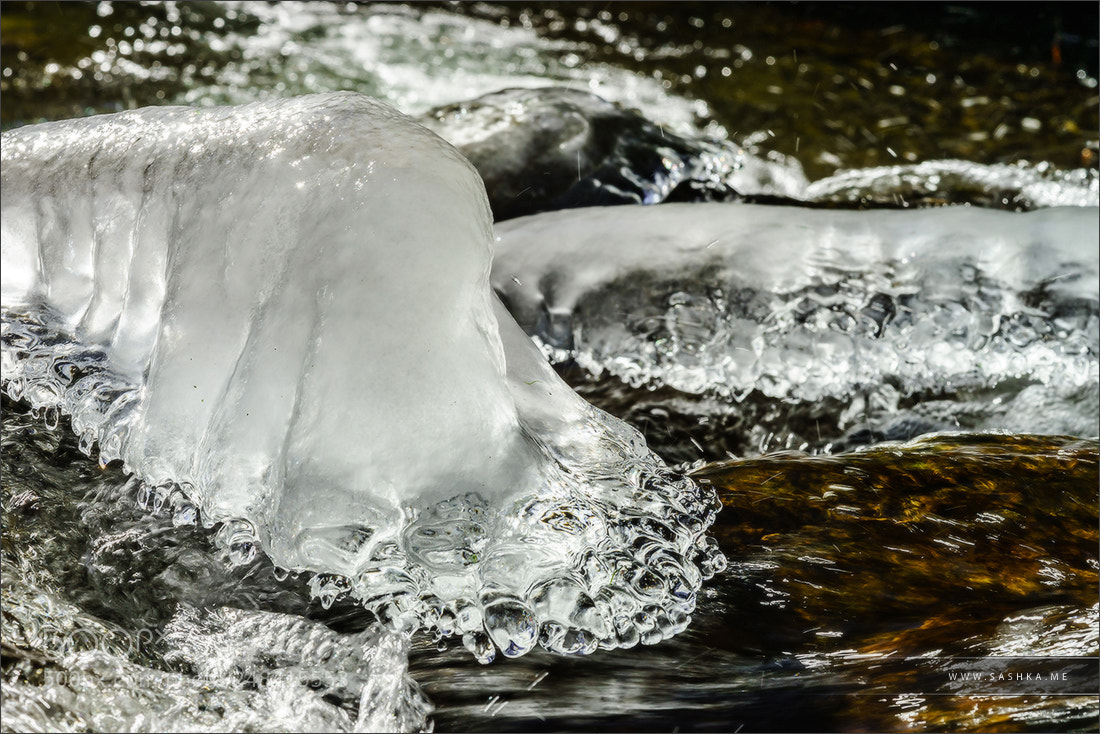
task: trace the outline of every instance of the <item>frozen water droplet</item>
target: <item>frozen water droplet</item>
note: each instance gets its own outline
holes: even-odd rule
[[[467,632],[463,635],[462,640],[464,647],[482,664],[490,664],[495,658],[495,647],[487,634],[483,631]]]
[[[525,605],[515,600],[503,599],[485,605],[484,612],[485,626],[492,640],[506,657],[519,657],[532,649],[537,641],[538,630],[534,615]]]
[[[198,512],[197,508],[189,504],[183,504],[176,509],[173,514],[173,525],[176,527],[196,525],[198,517]]]
[[[256,547],[254,543],[250,542],[241,542],[231,546],[229,550],[229,557],[231,565],[236,566],[246,565],[254,560],[256,553]]]
[[[481,629],[483,624],[483,616],[481,610],[476,606],[471,603],[461,607],[457,613],[455,619],[457,629],[463,632],[470,632],[476,630]]]

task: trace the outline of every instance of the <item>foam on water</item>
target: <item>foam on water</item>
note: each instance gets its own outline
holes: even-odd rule
[[[242,562],[260,545],[279,567],[316,573],[312,590],[326,602],[350,592],[394,629],[433,628],[439,636],[459,635],[480,660],[520,655],[537,645],[568,654],[659,641],[685,628],[701,581],[725,562],[704,533],[717,509],[713,496],[667,470],[635,430],[583,402],[558,377],[492,294],[488,282],[492,245],[487,201],[477,173],[451,146],[386,105],[357,94],[335,93],[226,109],[157,108],[22,128],[3,137],[3,390],[49,415],[68,414],[88,453],[97,445],[101,463],[118,459],[163,499],[184,493]]]
[[[728,406],[754,390],[784,402],[816,402],[835,397],[858,413],[870,401],[897,406],[899,398],[917,393],[940,394],[1012,386],[1014,405],[999,404],[984,427],[1095,435],[1100,329],[1098,325],[1098,249],[1100,230],[1095,209],[1066,207],[1015,213],[960,207],[902,211],[855,212],[715,203],[671,204],[633,209],[628,216],[612,207],[546,213],[500,223],[492,282],[522,326],[537,337],[556,360],[574,359],[593,374],[610,373],[633,385],[666,385],[687,393],[722,396]]]

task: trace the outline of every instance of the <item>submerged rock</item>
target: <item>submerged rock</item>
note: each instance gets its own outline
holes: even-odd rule
[[[835,457],[780,454],[708,465],[693,475],[716,489],[724,505],[713,533],[731,561],[722,584],[726,626],[712,627],[707,642],[730,650],[767,652],[778,647],[798,650],[803,664],[862,682],[847,700],[852,719],[888,729],[901,715],[936,730],[1027,730],[1029,722],[1095,721],[1096,705],[1070,697],[1096,690],[1098,555],[1098,494],[1100,447],[1096,439],[998,434],[934,434],[906,444],[888,444]],[[958,679],[960,671],[995,676],[1031,672],[1030,679],[981,678],[968,684]],[[1038,697],[1046,692],[1060,695],[1064,706],[1050,706]],[[1052,682],[1047,676],[1056,668],[1069,676]],[[906,707],[899,703],[906,692],[918,698]]]
[[[745,460],[713,463],[693,473],[696,479],[717,489],[724,506],[713,533],[730,556],[734,575],[753,557],[767,557],[777,568],[768,581],[789,601],[783,605],[809,625],[821,624],[857,638],[874,637],[877,625],[895,626],[904,619],[924,619],[937,612],[972,618],[968,625],[987,627],[998,611],[1072,601],[1087,606],[1094,602],[1097,582],[1098,448],[1097,439],[999,434],[932,434],[907,443],[883,444],[857,452],[827,456],[781,453]],[[916,628],[925,645],[947,648],[958,641],[950,629],[941,641],[935,628]]]
[[[414,652],[411,669],[436,704],[436,725],[486,732],[503,728],[542,731],[615,726],[641,732],[671,729],[684,720],[700,731],[982,731],[1092,730],[1097,722],[1097,518],[1098,446],[1096,439],[995,434],[944,434],[832,457],[790,453],[708,465],[694,475],[717,490],[724,504],[713,533],[732,562],[707,588],[691,630],[672,641],[632,655],[618,650],[598,658],[563,659],[535,656],[516,661],[509,679],[499,679],[425,646]],[[1006,681],[1018,672],[1031,679]],[[986,678],[963,681],[963,673]]]

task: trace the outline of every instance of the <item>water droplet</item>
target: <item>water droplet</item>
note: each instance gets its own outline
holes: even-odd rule
[[[198,514],[198,510],[193,505],[187,504],[183,504],[177,508],[173,514],[173,525],[177,527],[193,525],[197,524]]]

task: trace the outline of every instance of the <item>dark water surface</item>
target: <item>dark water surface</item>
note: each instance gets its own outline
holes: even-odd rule
[[[707,466],[695,478],[717,488],[726,507],[714,531],[731,565],[705,589],[690,630],[666,644],[569,658],[538,652],[484,667],[456,644],[437,649],[424,635],[414,640],[409,671],[435,706],[433,718],[439,730],[786,731],[1093,731],[1098,719],[1096,633],[1098,442],[1058,437],[955,435],[832,457],[789,454]],[[285,613],[319,620],[342,636],[353,635],[368,622],[354,606],[321,607],[293,578],[278,583],[264,558],[233,568],[213,540],[216,531],[174,522],[171,511],[142,504],[120,472],[95,468],[76,448],[75,442],[5,400],[3,458],[5,612],[3,673],[8,687],[77,685],[76,671],[99,682],[107,709],[118,696],[118,678],[50,652],[49,638],[75,623],[83,632],[68,645],[118,653],[137,630],[164,630],[179,604]],[[157,669],[186,682],[198,671],[164,639],[151,636],[126,654],[147,673],[130,676],[139,691]],[[111,728],[97,706],[47,695],[46,722]],[[333,705],[354,711],[359,702],[322,678],[310,685]],[[176,714],[204,728],[233,720],[201,708]],[[1053,667],[1066,677],[1052,683],[995,681],[995,675],[1048,674]],[[31,616],[35,587],[53,597],[56,612]],[[280,670],[270,661],[237,672],[245,682]],[[213,696],[224,708],[236,702],[217,680]],[[283,727],[252,711],[251,727]],[[151,723],[167,714],[150,701]],[[959,682],[961,673],[984,676],[978,682]],[[185,688],[172,693],[185,700],[196,693]]]

